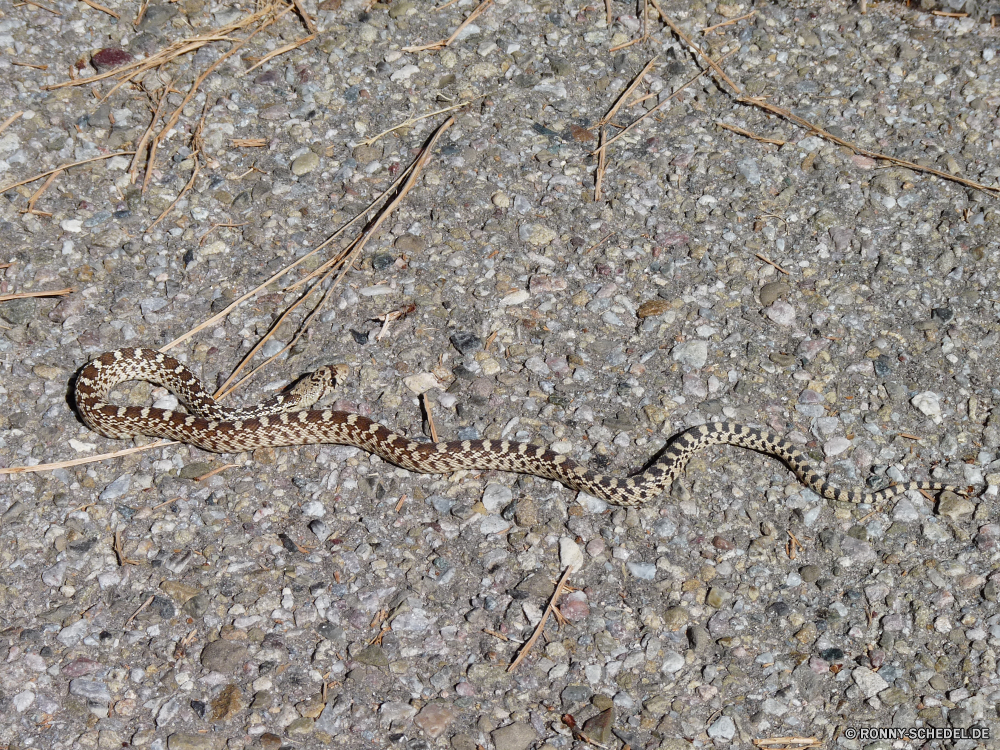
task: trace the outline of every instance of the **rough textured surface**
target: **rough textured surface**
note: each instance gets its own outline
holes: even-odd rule
[[[0,301],[0,467],[28,466],[130,447],[84,429],[66,403],[74,372],[102,350],[168,343],[321,242],[389,185],[444,115],[427,118],[366,145],[365,137],[466,99],[420,180],[302,339],[244,393],[253,404],[319,364],[347,364],[353,373],[335,403],[419,440],[430,436],[421,393],[442,439],[535,441],[606,474],[641,469],[677,431],[716,421],[738,421],[780,433],[840,485],[936,480],[986,489],[976,498],[906,496],[878,508],[830,502],[802,488],[779,462],[728,447],[705,450],[659,505],[616,510],[543,480],[485,473],[416,477],[349,447],[266,448],[219,457],[177,444],[54,471],[0,475],[0,745],[54,748],[454,747],[573,747],[564,714],[613,747],[748,746],[755,737],[814,735],[832,748],[862,748],[849,726],[997,726],[1000,568],[997,276],[997,201],[982,192],[855,154],[739,103],[704,76],[609,148],[602,200],[593,202],[595,125],[651,57],[660,57],[616,122],[627,124],[699,71],[684,45],[652,18],[647,42],[607,51],[643,34],[634,3],[613,1],[610,27],[602,4],[498,0],[443,51],[408,53],[402,47],[447,38],[474,5],[466,0],[437,13],[408,0],[388,5],[304,1],[320,29],[316,39],[242,75],[257,60],[305,34],[293,12],[220,65],[181,112],[173,135],[163,141],[145,194],[128,178],[128,156],[92,162],[59,175],[25,214],[39,181],[2,192],[0,295],[75,287],[71,296]],[[858,145],[995,186],[1000,175],[998,30],[885,2],[863,14],[842,4],[703,4],[662,5],[740,85]],[[113,4],[122,22],[80,3],[9,6],[0,21],[3,117],[24,110],[0,135],[0,185],[138,144],[168,80],[181,92],[227,48],[211,45],[143,79],[151,96],[104,82],[46,91],[43,87],[128,64],[188,35],[234,22],[241,9],[194,0],[150,5],[137,32],[131,5]],[[207,384],[218,385],[298,295],[283,280],[173,351]],[[573,566],[560,627],[554,617],[515,674],[505,669],[541,617],[563,565]],[[136,382],[117,389],[117,404],[175,408],[165,393]],[[148,229],[192,178],[191,134],[204,111],[202,163],[192,187],[158,226]],[[279,353],[296,330],[286,321],[259,356]],[[785,144],[767,144],[718,127],[719,121]],[[757,12],[707,35],[700,29]]]

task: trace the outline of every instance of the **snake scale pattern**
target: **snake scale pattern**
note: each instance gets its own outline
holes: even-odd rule
[[[277,396],[251,408],[221,407],[203,388],[198,378],[178,360],[155,350],[136,348],[103,353],[78,373],[74,396],[80,418],[89,428],[107,437],[122,439],[140,435],[173,439],[213,452],[230,453],[265,447],[326,443],[355,446],[403,468],[418,473],[448,473],[460,470],[497,470],[543,477],[620,506],[639,506],[665,492],[697,452],[711,445],[728,444],[780,458],[794,473],[801,483],[825,498],[852,503],[875,503],[912,489],[961,492],[958,488],[935,482],[908,482],[872,492],[837,488],[818,475],[792,443],[764,430],[729,422],[717,422],[694,427],[676,436],[655,463],[642,473],[622,479],[598,473],[546,448],[526,443],[490,440],[471,440],[431,443],[413,441],[361,415],[328,409],[308,409],[347,371],[342,365],[322,368],[304,379],[286,395]],[[143,380],[166,387],[188,408],[186,413],[151,407],[121,407],[107,402],[107,395],[116,385],[131,380]]]

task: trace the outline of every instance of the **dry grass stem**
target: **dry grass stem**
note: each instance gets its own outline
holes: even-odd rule
[[[663,10],[659,4],[658,0],[650,0],[662,19],[678,37],[682,39],[699,57],[703,58],[710,67],[715,71],[717,75],[731,87],[733,91],[742,94],[742,90],[737,86],[721,68],[716,61],[714,61],[697,46]]]
[[[0,193],[3,193],[14,188],[33,182],[37,180],[73,167],[100,160],[112,158],[116,156],[125,156],[132,155],[136,152],[130,151],[122,151],[113,153],[106,154],[80,161],[66,164],[14,183],[0,187]]]
[[[318,33],[314,32],[296,41],[285,45],[267,54],[252,66],[244,71],[241,75],[246,75],[275,57],[279,56],[299,47],[311,41],[316,38]],[[299,7],[297,0],[296,1],[296,7]]]
[[[20,466],[0,468],[0,475],[41,472],[93,463],[125,456],[155,448],[178,444],[178,441],[166,440],[159,440],[143,446],[136,446],[118,451],[87,457],[31,466]]]
[[[266,138],[237,138],[229,140],[232,146],[238,148],[256,148],[265,147],[268,142]]]
[[[441,5],[437,6],[432,9],[435,11],[439,11],[447,8],[460,0],[449,0]]]
[[[440,49],[448,46],[455,40],[465,27],[469,24],[494,2],[492,0],[483,0],[457,28],[448,39],[439,41],[428,45],[409,47],[404,47],[402,51],[409,52],[415,52]]]
[[[625,103],[634,90],[640,85],[643,79],[653,66],[657,59],[656,55],[650,59],[625,90],[619,96],[605,115],[598,123],[598,127],[608,124],[612,120],[619,110]]]
[[[604,127],[599,128],[599,145],[596,152],[598,157],[598,163],[595,175],[595,185],[594,202],[600,201],[602,197],[602,189],[603,181],[606,170],[606,132]]]
[[[154,601],[154,595],[150,595],[144,602],[144,603],[137,608],[122,626],[123,631],[128,629],[133,620],[147,607]]]
[[[117,13],[97,3],[92,0],[82,0],[85,4],[94,9],[105,13],[117,19],[120,19],[120,15]]]
[[[448,112],[465,107],[473,102],[495,93],[496,91],[487,93],[429,113],[412,117],[399,124],[385,130],[359,143],[362,145],[371,145],[386,135],[397,130],[408,127],[422,120],[427,119]]]
[[[314,22],[302,5],[300,0],[292,0],[292,1],[297,12],[302,19],[310,35],[315,36],[317,32],[317,29]]]
[[[194,168],[191,177],[179,194],[171,203],[152,223],[144,232],[148,234],[168,215],[183,197],[192,187],[200,171],[200,159],[198,158],[199,152],[195,151],[192,155],[194,162]]]
[[[980,190],[995,197],[1000,197],[1000,187],[990,186],[933,168],[920,165],[913,162],[866,149],[839,137],[785,109],[753,97],[739,96],[736,101],[753,105],[779,116],[796,124],[813,134],[850,150],[859,155],[877,160],[881,160],[919,172],[933,175],[942,179]]]
[[[613,14],[611,0],[605,0],[606,23],[609,28],[613,25]]]
[[[302,296],[277,318],[270,329],[242,360],[233,373],[217,391],[217,397],[221,398],[242,384],[294,346],[308,329],[313,319],[323,308],[326,301],[351,268],[357,256],[386,219],[391,215],[416,183],[442,134],[454,124],[454,117],[449,117],[432,135],[409,172],[409,176],[400,187],[397,195],[383,207],[372,221],[341,255],[341,272],[326,289],[317,303],[303,321],[297,332],[280,351],[255,368],[230,388],[230,385],[240,372],[293,311],[309,297],[314,290],[320,289],[333,272],[333,267],[309,288]]]
[[[606,146],[624,136],[642,121],[656,112],[666,104],[671,101],[699,78],[708,71],[702,70],[697,74],[689,79],[673,92],[666,98],[632,122],[612,138],[607,141]],[[735,51],[735,50],[718,59],[723,60]]]
[[[202,481],[231,468],[237,468],[241,465],[230,463],[222,465],[194,478],[194,481],[198,482]]]
[[[994,196],[1000,196],[1000,187],[989,186],[933,168],[866,149],[836,136],[819,126],[804,119],[784,108],[768,103],[762,98],[746,96],[740,87],[734,83],[718,64],[723,58],[718,61],[713,61],[686,35],[660,7],[658,0],[650,0],[660,15],[661,19],[700,57],[705,60],[711,68],[735,93],[737,102],[757,107],[794,123],[814,134],[824,139],[848,149],[859,155],[874,159],[886,161],[915,171],[934,175],[942,179],[980,190]]]
[[[148,6],[150,0],[142,0],[142,2],[136,17],[133,22],[133,26],[137,28],[140,24],[144,16]]]
[[[38,200],[51,185],[60,173],[58,171],[51,174],[42,185],[29,199],[26,209],[22,213],[50,216],[52,215],[49,213],[35,210],[35,204]]]
[[[23,109],[9,116],[0,126],[0,134],[4,131],[14,122],[24,114]]]
[[[762,254],[758,253],[754,256],[764,262],[770,265],[780,272],[786,275],[790,275],[789,271],[786,270],[776,263],[772,261],[768,258]]]
[[[783,140],[772,139],[757,135],[740,127],[719,121],[717,121],[716,125],[723,128],[757,141],[781,146],[787,142]]]
[[[819,747],[823,744],[818,738],[814,737],[787,736],[783,737],[756,739],[752,741],[755,746],[759,748],[766,748],[769,750],[792,750],[792,748],[796,748],[800,749],[812,747]]]
[[[137,177],[137,173],[142,153],[152,137],[157,123],[162,116],[164,107],[168,96],[174,90],[170,84],[165,84],[155,110],[152,119],[140,139],[136,147],[135,154],[129,167],[130,179],[131,184],[135,184]],[[150,149],[147,172],[151,171],[151,161],[155,156],[156,143]]]
[[[585,255],[592,251],[601,245],[605,242],[611,237],[615,234],[613,232],[607,234],[600,240],[585,251],[584,254]]]
[[[536,626],[531,636],[519,651],[515,659],[510,665],[507,670],[508,673],[514,671],[527,655],[543,631],[548,618],[553,611],[562,593],[563,589],[572,569],[572,566],[567,566],[557,584],[554,592],[539,622]]]
[[[21,5],[30,5],[41,9],[58,16],[62,16],[62,14],[56,10],[48,7],[40,3],[35,0],[27,0]],[[14,7],[20,7],[15,4]]]
[[[28,67],[33,69],[44,70],[42,71],[48,70],[48,65],[36,64],[29,63],[20,61],[11,61],[11,64],[17,66]]]
[[[738,23],[740,21],[748,19],[755,15],[757,11],[753,10],[751,12],[739,17],[731,19],[709,27],[704,28],[700,31],[704,34],[707,34],[717,29]]]
[[[432,402],[426,393],[421,394],[421,399],[426,415],[431,439],[435,443],[440,442],[433,418],[432,409]]]
[[[64,296],[76,291],[72,287],[58,290],[50,290],[31,292],[25,292],[6,294],[0,295],[0,302],[8,301],[17,299],[21,299],[43,297]]]

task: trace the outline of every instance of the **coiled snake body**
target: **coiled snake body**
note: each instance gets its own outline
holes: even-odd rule
[[[154,350],[139,348],[104,353],[84,367],[77,377],[74,396],[79,414],[85,425],[104,436],[123,439],[139,435],[169,438],[217,453],[236,452],[264,447],[326,443],[356,446],[398,466],[417,473],[448,473],[460,470],[500,470],[551,479],[619,506],[641,505],[666,491],[698,450],[717,444],[735,445],[781,459],[804,485],[826,498],[841,501],[875,503],[909,490],[960,490],[938,482],[909,482],[870,492],[837,488],[818,475],[791,443],[767,431],[729,422],[714,422],[689,429],[674,438],[657,461],[642,473],[623,479],[597,473],[560,454],[532,444],[492,440],[472,440],[424,443],[404,437],[361,415],[328,409],[309,409],[330,387],[343,368],[325,366],[305,379],[288,393],[248,408],[222,407],[206,392],[194,374],[174,358]],[[188,409],[187,414],[153,407],[120,407],[106,402],[107,394],[119,383],[142,379],[169,388]]]

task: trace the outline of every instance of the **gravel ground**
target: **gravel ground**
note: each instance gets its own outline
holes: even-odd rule
[[[998,728],[1000,405],[997,197],[854,153],[736,101],[705,76],[609,148],[603,198],[594,202],[593,126],[654,54],[660,57],[637,92],[654,96],[617,114],[625,124],[699,71],[687,48],[656,20],[645,43],[606,51],[642,34],[633,3],[611,2],[616,23],[607,27],[603,4],[497,0],[444,52],[403,52],[450,35],[472,2],[435,12],[410,0],[374,6],[305,3],[320,29],[316,39],[243,76],[253,61],[306,33],[292,12],[209,75],[161,149],[145,196],[128,180],[128,157],[107,158],[63,173],[25,214],[37,182],[2,193],[0,294],[75,287],[67,298],[0,301],[0,469],[91,456],[132,444],[100,438],[80,425],[66,400],[73,372],[98,353],[121,346],[163,346],[318,243],[385,189],[445,114],[363,146],[359,141],[401,121],[469,98],[422,177],[303,339],[242,396],[261,399],[320,363],[346,362],[354,371],[338,402],[413,436],[429,432],[415,394],[426,389],[441,437],[531,439],[620,475],[641,467],[680,429],[729,418],[786,434],[842,485],[933,478],[977,487],[974,498],[909,496],[879,508],[832,503],[802,488],[779,462],[734,447],[706,450],[659,504],[621,510],[542,480],[494,473],[417,477],[349,447],[308,446],[221,457],[178,445],[54,471],[0,475],[0,747],[29,748],[453,747],[457,750],[585,747],[561,716],[607,748],[747,747],[754,738],[813,735],[832,748],[909,746],[851,736],[871,727]],[[727,5],[695,1],[662,7],[712,54],[740,86],[863,147],[997,187],[1000,176],[1000,32],[986,25],[880,2],[864,15],[843,3]],[[125,86],[100,103],[111,83],[45,90],[75,74],[92,75],[96,50],[121,47],[138,57],[250,11],[191,0],[150,7],[137,34],[132,4],[108,2],[123,22],[80,3],[52,0],[49,8],[7,5],[0,18],[2,116],[25,110],[0,136],[0,181],[4,186],[69,162],[136,147],[167,80],[182,90],[227,48],[210,45],[145,79],[153,98]],[[275,286],[173,351],[215,387],[297,296]],[[581,565],[543,635],[513,675],[506,671],[569,564]],[[190,135],[204,111],[204,146],[194,187],[155,229],[149,225],[180,194],[196,167]],[[119,388],[120,403],[147,404],[165,396],[144,383]],[[718,127],[719,121],[786,143],[773,146]],[[962,739],[929,746],[1000,747],[997,740]],[[380,316],[414,306],[380,338]],[[277,352],[295,331],[283,324],[264,354]],[[757,13],[707,36],[698,30],[753,11]],[[262,138],[263,148],[238,147],[232,138]]]

